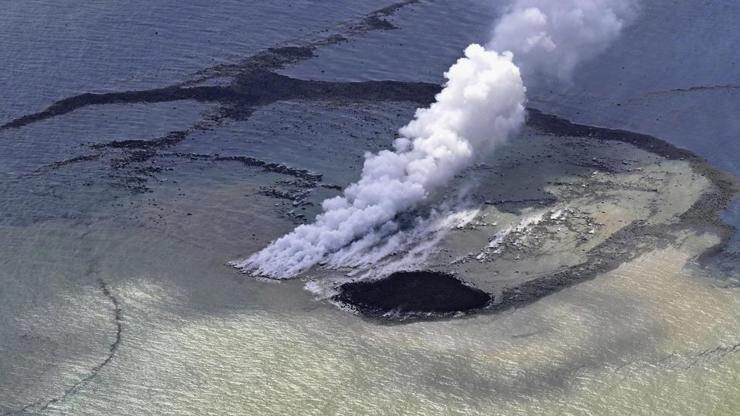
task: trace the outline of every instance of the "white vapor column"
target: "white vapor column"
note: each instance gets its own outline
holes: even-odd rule
[[[487,48],[500,51],[510,51],[514,54],[516,63],[526,75],[539,74],[558,78],[562,81],[569,81],[574,70],[579,63],[592,58],[607,48],[620,34],[623,28],[635,17],[637,9],[635,0],[517,0],[510,5],[503,16],[495,25]]]
[[[458,60],[445,75],[448,81],[430,108],[417,110],[414,120],[399,130],[400,136],[394,143],[394,150],[385,150],[375,154],[366,154],[361,179],[344,190],[343,195],[324,201],[322,205],[323,211],[312,224],[302,225],[245,260],[233,263],[237,267],[271,278],[288,278],[300,273],[321,261],[324,257],[345,247],[357,239],[371,233],[389,234],[395,228],[394,217],[424,201],[434,190],[448,182],[452,177],[471,162],[477,152],[482,152],[507,139],[524,123],[525,92],[518,68],[512,62],[510,53],[499,54],[474,43],[466,48],[464,57]]]
[[[360,180],[346,188],[342,195],[323,201],[322,211],[311,224],[302,225],[246,259],[232,262],[235,267],[260,276],[282,279],[293,277],[330,258],[332,267],[342,267],[335,259],[348,257],[341,250],[361,257],[356,245],[351,251],[346,248],[356,242],[379,242],[398,231],[395,217],[422,204],[479,156],[484,155],[516,133],[524,123],[526,96],[518,64],[528,73],[541,73],[566,80],[578,63],[602,51],[619,33],[633,13],[633,6],[626,0],[519,0],[512,4],[495,26],[492,40],[484,47],[475,43],[467,47],[464,55],[445,74],[447,82],[431,107],[417,110],[414,119],[400,130],[393,149],[366,155]],[[347,264],[363,263],[355,259],[347,259]]]

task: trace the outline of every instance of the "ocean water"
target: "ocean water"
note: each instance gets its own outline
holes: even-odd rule
[[[300,280],[276,283],[250,280],[225,264],[257,249],[296,226],[283,204],[261,191],[292,178],[235,162],[219,163],[197,158],[163,157],[152,161],[153,170],[131,171],[116,167],[117,150],[106,150],[99,160],[59,165],[54,163],[94,152],[91,144],[130,139],[155,139],[171,131],[187,129],[215,109],[215,104],[179,102],[93,106],[20,128],[0,130],[0,414],[178,414],[307,414],[656,415],[736,414],[740,406],[740,297],[736,287],[720,284],[710,270],[683,267],[695,252],[718,242],[709,234],[688,235],[674,247],[657,250],[600,277],[517,310],[462,319],[391,326],[368,321],[311,297]],[[339,2],[300,0],[263,2],[253,1],[63,2],[9,0],[0,14],[0,86],[0,124],[42,109],[59,99],[86,92],[105,92],[162,87],[190,79],[195,72],[216,64],[234,63],[271,46],[294,43],[391,4],[391,0]],[[670,1],[676,19],[661,18],[664,2],[645,4],[642,20],[600,59],[584,68],[567,90],[532,87],[532,105],[581,121],[649,132],[696,152],[723,169],[738,173],[735,109],[740,101],[733,88],[672,96],[655,95],[632,106],[609,104],[654,90],[737,83],[737,61],[729,40],[707,51],[700,47],[702,39],[740,39],[733,17],[740,14],[734,1],[703,4]],[[249,156],[323,174],[325,183],[342,186],[358,177],[363,153],[389,146],[393,131],[409,120],[416,104],[377,102],[338,103],[294,100],[261,107],[250,117],[194,133],[165,152]],[[503,1],[468,0],[459,2],[424,1],[401,8],[390,18],[397,30],[373,30],[315,51],[317,56],[280,71],[298,78],[349,81],[388,79],[435,82],[468,42],[483,40]],[[691,43],[672,35],[690,22],[702,22]],[[131,177],[146,183],[147,192],[131,192]],[[737,202],[726,214],[727,221],[737,222]],[[318,202],[331,191],[318,189],[309,199]],[[630,62],[630,71],[618,72],[614,62]],[[706,63],[692,70],[687,55]],[[659,112],[669,112],[672,118],[652,119]],[[710,103],[718,103],[714,112],[701,111]]]

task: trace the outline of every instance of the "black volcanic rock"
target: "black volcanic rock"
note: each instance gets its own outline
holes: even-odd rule
[[[425,271],[414,271],[410,272],[396,272],[381,280],[350,282],[339,286],[340,293],[332,299],[355,307],[364,315],[372,317],[380,317],[387,314],[397,318],[416,317],[424,315],[445,315],[476,310],[486,307],[492,300],[490,295],[476,288],[469,286],[452,276],[444,273]]]

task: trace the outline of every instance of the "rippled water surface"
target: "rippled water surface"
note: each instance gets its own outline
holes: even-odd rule
[[[692,267],[694,254],[719,242],[713,233],[687,233],[675,246],[658,248],[613,271],[522,308],[498,314],[402,325],[377,324],[312,298],[301,281],[274,283],[247,279],[225,263],[254,251],[296,226],[287,203],[264,193],[264,188],[297,178],[233,161],[221,162],[181,154],[245,156],[324,174],[324,184],[343,186],[358,177],[363,153],[387,147],[418,104],[407,102],[346,102],[290,100],[259,107],[250,117],[194,132],[150,162],[124,166],[122,149],[109,148],[96,154],[95,144],[132,139],[151,140],[192,126],[215,111],[216,103],[181,101],[91,106],[20,128],[0,130],[0,414],[192,414],[289,414],[674,415],[735,415],[740,409],[740,296],[732,273],[737,270],[737,237],[732,240],[720,269]],[[0,125],[75,94],[156,88],[178,83],[215,64],[234,63],[269,47],[303,42],[394,3],[390,0],[339,2],[309,1],[8,1],[0,15]],[[737,173],[738,89],[644,95],[647,91],[740,83],[735,43],[728,41],[703,54],[692,47],[719,34],[740,41],[737,5],[729,0],[702,7],[689,0],[675,4],[676,19],[665,19],[653,2],[643,8],[644,20],[599,61],[588,65],[567,90],[536,84],[530,91],[534,105],[586,122],[644,131],[691,149],[723,169]],[[297,78],[347,81],[387,79],[435,82],[468,42],[483,40],[503,1],[467,0],[458,2],[424,1],[403,7],[388,18],[396,30],[368,30],[314,51],[317,56],[279,71]],[[688,46],[671,34],[690,18],[702,22]],[[694,53],[717,64],[701,64],[702,77],[685,68],[685,55]],[[738,203],[725,214],[725,221],[738,224]],[[332,191],[319,187],[309,198],[316,203]],[[640,59],[645,50],[660,51],[664,44],[671,52]],[[57,164],[83,155],[96,155],[94,160]],[[702,112],[708,102],[718,102],[714,116]],[[665,76],[672,62],[682,69]],[[638,82],[642,75],[663,83]],[[315,204],[304,209],[307,216],[315,214]]]

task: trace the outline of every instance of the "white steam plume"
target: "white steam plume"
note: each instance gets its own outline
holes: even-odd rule
[[[519,68],[512,62],[512,58],[532,72],[542,72],[562,78],[569,76],[577,63],[603,50],[617,35],[632,9],[626,0],[520,0],[513,4],[494,29],[494,36],[487,48],[474,44],[467,47],[464,55],[445,74],[447,82],[430,108],[417,110],[414,120],[399,130],[400,137],[394,141],[394,149],[366,155],[360,180],[345,189],[343,195],[326,200],[322,204],[323,211],[312,224],[302,225],[246,259],[231,263],[244,271],[272,278],[291,278],[322,262],[327,262],[332,267],[365,263],[351,257],[364,255],[357,247],[366,247],[369,258],[377,254],[375,244],[387,243],[400,228],[394,220],[397,215],[417,207],[474,160],[515,134],[524,123],[526,96]]]
[[[394,151],[385,150],[375,154],[367,154],[360,180],[346,188],[343,195],[324,201],[322,205],[323,211],[312,224],[302,225],[256,254],[235,264],[239,268],[272,278],[288,278],[300,273],[321,261],[324,257],[341,249],[369,233],[388,235],[396,230],[397,226],[393,220],[397,214],[409,210],[424,200],[437,188],[446,183],[472,160],[475,154],[505,140],[523,124],[525,92],[518,69],[511,61],[511,53],[499,54],[474,44],[466,48],[464,56],[445,73],[448,82],[429,109],[418,109],[413,120],[400,130],[401,137],[394,141]]]
[[[590,59],[606,49],[619,35],[624,26],[632,20],[636,13],[635,0],[517,0],[508,7],[506,12],[494,27],[491,41],[487,44],[487,48],[500,51],[510,51],[514,54],[517,65],[521,67],[525,75],[540,73],[549,76],[553,76],[565,81],[570,80],[573,71],[580,62]]]

